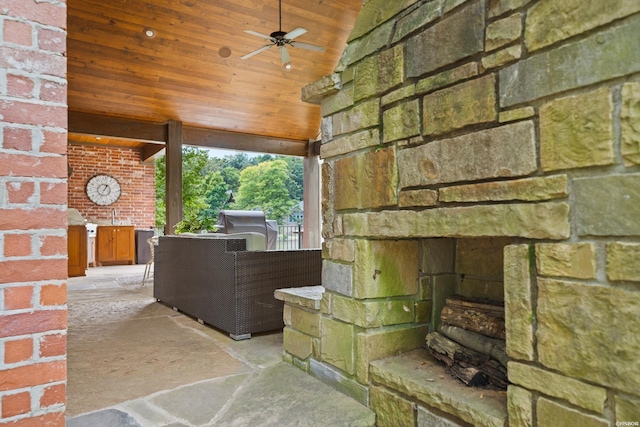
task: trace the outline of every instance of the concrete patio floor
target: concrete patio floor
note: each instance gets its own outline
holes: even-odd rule
[[[68,282],[68,350],[67,427],[95,427],[138,426],[142,427],[181,426],[375,426],[375,415],[367,408],[316,379],[282,361],[282,333],[278,332],[253,336],[250,340],[233,341],[227,335],[156,302],[152,295],[152,280],[142,287],[143,265],[89,268],[85,277],[70,278]]]

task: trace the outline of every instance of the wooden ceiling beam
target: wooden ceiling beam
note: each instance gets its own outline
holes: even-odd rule
[[[157,158],[164,154],[165,154],[165,144],[158,144],[146,143],[142,149],[141,158],[141,163],[153,163],[155,160]]]
[[[168,128],[167,123],[159,123],[74,111],[69,111],[69,132],[72,133],[106,137],[136,140],[151,143],[144,146],[143,153],[143,162],[154,157],[164,149],[168,136]],[[183,143],[192,146],[247,151],[280,155],[288,155],[305,157],[308,153],[308,141],[291,139],[270,137],[189,126],[183,126]]]
[[[246,134],[203,128],[190,127],[185,126],[184,131],[184,144],[193,145],[203,147],[227,149],[281,155],[288,155],[305,157],[307,154],[308,141],[268,137]]]
[[[142,141],[159,142],[167,142],[167,123],[156,123],[103,115],[73,111],[68,111],[68,122],[69,132],[74,133],[110,137],[130,139]]]

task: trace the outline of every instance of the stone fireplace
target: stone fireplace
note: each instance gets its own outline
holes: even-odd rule
[[[303,89],[303,98],[322,106],[323,210],[323,292],[310,289],[306,295],[279,295],[285,302],[285,359],[366,404],[376,412],[378,425],[514,426],[613,425],[617,422],[640,422],[640,179],[640,52],[636,46],[640,27],[640,7],[635,2],[619,2],[607,9],[602,2],[563,0],[367,0],[336,72]],[[509,385],[507,393],[477,390],[448,378],[424,348],[426,333],[436,330],[446,297],[455,294],[504,302]]]

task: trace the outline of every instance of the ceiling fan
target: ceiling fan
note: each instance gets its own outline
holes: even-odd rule
[[[287,45],[299,48],[320,52],[326,51],[324,47],[311,44],[293,41],[293,39],[306,33],[306,29],[299,27],[287,33],[282,30],[282,0],[279,0],[279,30],[274,32],[269,35],[262,34],[251,30],[246,30],[243,32],[259,37],[270,40],[270,43],[256,50],[241,57],[244,60],[265,51],[273,46],[277,46],[279,51],[283,68],[289,70],[293,67],[287,49]]]

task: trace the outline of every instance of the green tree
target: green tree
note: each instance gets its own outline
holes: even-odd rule
[[[257,164],[256,160],[252,160],[246,153],[238,153],[234,155],[225,156],[225,158],[228,162],[229,166],[230,166],[238,170],[242,170],[249,166]]]
[[[287,164],[289,172],[289,179],[287,185],[291,198],[298,201],[302,201],[303,199],[304,164],[302,159],[298,157],[282,156],[278,156],[278,159],[284,160]]]
[[[220,172],[214,172],[207,175],[205,179],[205,189],[206,187],[205,199],[207,206],[202,212],[202,215],[211,218],[217,218],[220,211],[226,207],[229,199],[229,195],[227,192],[227,186]]]
[[[186,219],[192,219],[201,217],[204,209],[208,206],[206,199],[207,190],[204,170],[208,161],[208,151],[199,149],[192,147],[183,147],[182,152],[182,186],[183,208],[183,217]],[[166,160],[164,156],[156,160],[156,226],[163,226],[166,222],[166,218],[165,214],[166,208],[166,194],[165,190],[166,178]]]
[[[228,166],[222,169],[221,174],[229,190],[236,194],[240,185],[240,171],[230,166]]]
[[[240,174],[240,185],[236,199],[235,208],[240,209],[259,209],[263,210],[269,219],[274,219],[280,222],[291,213],[291,208],[297,203],[291,199],[287,185],[289,178],[289,172],[287,164],[284,160],[274,160],[245,168]]]

